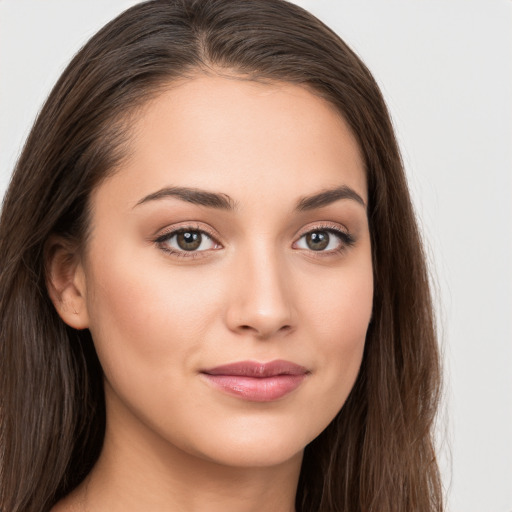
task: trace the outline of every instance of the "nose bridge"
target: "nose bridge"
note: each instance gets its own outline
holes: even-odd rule
[[[229,309],[228,316],[231,329],[242,331],[249,331],[260,337],[268,337],[278,332],[288,331],[293,327],[294,321],[292,298],[284,256],[272,241],[263,237],[248,246],[237,257],[236,269],[233,275],[233,293]]]

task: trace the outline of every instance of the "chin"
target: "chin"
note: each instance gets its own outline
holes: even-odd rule
[[[301,443],[290,443],[281,438],[270,443],[256,444],[253,442],[245,444],[239,441],[225,445],[222,450],[217,447],[207,450],[203,453],[203,457],[207,460],[223,466],[238,468],[265,468],[279,466],[303,457],[302,456],[305,445]]]
[[[243,421],[234,419],[228,424],[219,429],[212,423],[207,437],[203,435],[191,437],[193,444],[183,447],[189,454],[225,466],[244,468],[261,468],[281,465],[301,457],[305,447],[309,443],[321,433],[327,425],[329,421],[308,425],[305,421],[290,418],[286,421],[269,421],[262,418],[253,419],[253,421]]]

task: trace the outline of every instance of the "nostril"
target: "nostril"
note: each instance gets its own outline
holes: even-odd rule
[[[288,324],[282,326],[276,330],[269,329],[268,332],[263,328],[259,329],[255,327],[250,325],[245,324],[238,327],[239,331],[245,332],[250,331],[256,333],[260,336],[266,337],[270,335],[280,333],[286,333],[292,330],[292,326]]]

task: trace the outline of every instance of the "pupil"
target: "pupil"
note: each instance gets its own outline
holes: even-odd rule
[[[306,242],[308,246],[311,250],[318,251],[325,249],[329,243],[329,236],[328,232],[324,231],[315,231],[306,235]]]
[[[178,246],[182,249],[186,251],[191,251],[197,249],[201,244],[202,238],[200,232],[191,232],[187,231],[177,234],[177,240]]]

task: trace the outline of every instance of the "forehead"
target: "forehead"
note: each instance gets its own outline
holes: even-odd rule
[[[285,83],[261,83],[234,77],[202,76],[176,83],[147,103],[132,121],[129,157],[118,172],[106,181],[108,186],[126,192],[126,200],[135,204],[142,196],[153,193],[160,188],[172,186],[185,186],[223,192],[239,200],[256,195],[272,196],[283,202],[325,188],[347,185],[354,189],[366,202],[367,192],[363,162],[357,142],[340,113],[329,103],[304,87]]]

